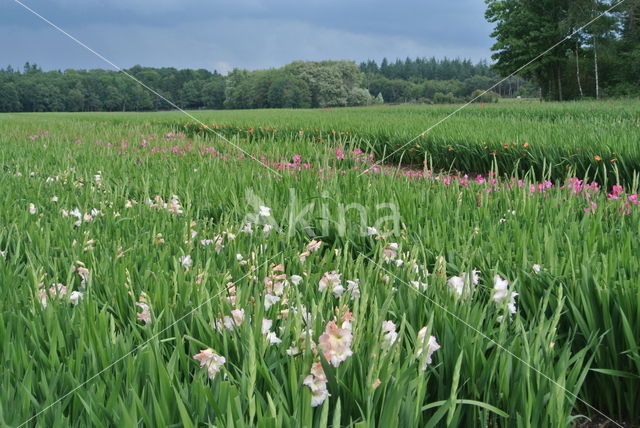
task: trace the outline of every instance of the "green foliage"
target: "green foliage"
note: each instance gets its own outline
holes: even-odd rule
[[[543,98],[559,100],[579,98],[583,96],[594,97],[598,95],[638,95],[636,63],[632,59],[638,44],[637,21],[640,14],[640,2],[633,0],[626,2],[609,13],[604,14],[615,2],[607,0],[542,0],[538,1],[520,0],[485,0],[487,4],[486,19],[495,25],[492,35],[496,41],[493,47],[494,69],[502,75],[508,75],[527,65],[521,72],[522,76],[533,79],[541,89]],[[546,54],[528,65],[535,58],[542,53]],[[597,17],[588,27],[583,26]],[[596,68],[598,72],[598,80],[596,83]],[[563,44],[555,45],[564,40]]]
[[[296,108],[307,108],[311,107],[311,93],[308,83],[298,77],[286,73],[275,79],[269,89],[268,96],[268,102],[271,107]]]
[[[374,103],[374,98],[367,89],[361,88],[354,88],[348,93],[347,104],[350,106],[364,106],[369,105]]]
[[[500,97],[498,93],[492,92],[486,92],[479,89],[472,92],[469,98],[475,102],[486,103],[497,103]]]
[[[230,135],[250,153],[278,161],[299,154],[312,168],[277,177],[252,159],[240,160],[234,147],[190,131],[191,137],[174,137],[185,121],[179,113],[133,114],[52,114],[0,115],[0,207],[0,278],[0,424],[15,427],[42,411],[29,426],[412,426],[528,427],[569,426],[594,414],[576,396],[620,422],[638,421],[640,378],[638,343],[640,324],[639,212],[621,216],[618,201],[608,201],[604,191],[587,200],[558,187],[532,196],[527,188],[539,179],[535,170],[504,169],[500,160],[507,150],[493,156],[499,174],[515,172],[526,187],[513,186],[489,193],[481,186],[446,186],[437,180],[404,179],[393,174],[361,174],[336,159],[335,149],[365,148],[388,151],[408,135],[452,111],[452,107],[383,106],[352,109],[202,113],[203,121]],[[630,166],[636,154],[637,102],[613,103],[474,105],[431,134],[423,156],[445,162],[439,152],[454,146],[458,166],[469,172],[486,171],[483,142],[494,142],[493,150],[519,138],[528,138],[531,156],[552,165],[580,157],[561,158],[560,140],[584,150],[586,159],[608,147]],[[275,231],[240,234],[244,216],[255,209],[243,196],[248,188],[261,197],[284,230],[301,206],[316,201],[307,218],[313,230],[341,204],[359,203],[374,219],[376,203],[392,202],[398,206],[403,230],[383,240],[361,236],[350,219],[343,235],[332,225],[321,249],[301,262],[299,256],[311,239],[302,230],[287,237]],[[339,306],[353,311],[353,355],[337,368],[324,364],[331,396],[319,407],[311,408],[311,390],[303,383],[316,357],[309,347],[295,357],[286,353],[306,328],[299,306],[308,308],[315,342]],[[300,274],[303,282],[287,290],[287,301],[264,309],[264,280],[272,265],[283,263],[287,275]],[[83,298],[76,307],[62,299],[52,299],[43,307],[37,294],[39,286],[63,283],[73,290],[82,290],[78,260],[90,270]],[[353,300],[347,291],[339,298],[317,289],[322,273],[336,269],[346,278],[359,278],[361,295]],[[519,294],[513,319],[492,300],[493,274],[503,275]],[[481,270],[481,282],[466,298],[457,300],[446,284],[447,277],[475,268]],[[424,372],[415,357],[418,331],[425,325],[441,346]],[[231,280],[237,289],[235,306],[245,309],[245,321],[233,331],[216,331],[215,320],[234,308],[226,292]],[[192,356],[210,346],[227,360],[213,380]],[[166,199],[179,194],[184,212],[180,215],[152,208],[145,203],[159,194]],[[398,342],[387,350],[381,349],[383,320],[392,320],[398,327]],[[97,209],[104,213],[78,226],[61,209]],[[382,263],[382,251],[389,242],[398,242],[405,265]],[[146,293],[153,320],[148,326],[135,319],[140,292]],[[283,343],[270,346],[261,331],[261,319],[269,318]],[[199,242],[227,232],[237,234],[220,249]],[[408,284],[413,280],[429,281],[422,294]],[[178,258],[189,253],[194,265],[185,270]],[[590,201],[600,204],[595,214],[583,211]],[[432,274],[411,269],[412,258]],[[249,265],[240,264],[235,254],[243,254]],[[295,204],[290,198],[290,189],[297,191]],[[221,155],[208,156],[211,146]]]

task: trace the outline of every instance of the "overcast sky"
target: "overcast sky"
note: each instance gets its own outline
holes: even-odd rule
[[[490,58],[491,26],[484,19],[484,0],[225,0],[19,0],[121,67],[126,68],[138,64],[155,67],[202,68],[226,72],[236,67],[252,69],[276,67],[297,60],[350,59],[358,61],[373,59],[425,56],[470,58],[475,61]],[[74,68],[111,68],[108,64],[75,43],[12,0],[1,0],[0,5],[0,66],[21,66],[27,61],[39,64],[44,70]]]

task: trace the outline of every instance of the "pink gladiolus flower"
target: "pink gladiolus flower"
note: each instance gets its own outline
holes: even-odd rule
[[[586,208],[584,208],[584,211],[588,213],[593,214],[596,212],[598,205],[596,202],[591,201],[590,204],[590,206]]]
[[[350,348],[353,338],[352,333],[350,329],[338,327],[335,321],[330,321],[326,326],[325,331],[319,338],[319,347],[325,357],[334,367],[338,367],[345,360],[352,355],[352,351]],[[346,323],[350,326],[350,322],[347,321]]]
[[[89,276],[89,270],[86,268],[81,266],[76,268],[76,270],[81,279],[81,286],[83,287],[85,286]]]
[[[236,309],[231,311],[231,316],[232,314],[234,324],[238,326],[241,325],[244,319],[245,313],[244,314],[244,309]]]
[[[340,289],[344,290],[341,284],[341,275],[335,271],[330,272],[326,272],[320,280],[318,289],[322,292],[329,287],[335,293],[336,289]]]
[[[383,258],[386,263],[390,263],[392,261],[396,260],[398,253],[398,251],[399,247],[397,243],[389,243],[383,250]]]
[[[623,187],[618,185],[614,185],[612,189],[612,192],[608,194],[609,199],[611,199],[615,200],[620,199],[620,193],[621,195],[624,191]]]
[[[150,309],[148,305],[146,303],[142,302],[136,302],[135,305],[143,310],[141,312],[136,313],[137,320],[144,322],[145,324],[149,324],[152,320],[151,319]]]
[[[68,288],[64,285],[58,283],[51,285],[48,290],[42,288],[38,291],[37,296],[43,308],[46,308],[48,305],[48,298],[62,298],[66,296],[68,292]]]
[[[309,375],[304,379],[303,384],[311,389],[312,394],[311,405],[312,407],[316,407],[322,404],[330,395],[326,386],[328,382],[320,361],[315,361],[312,365]]]
[[[207,369],[208,375],[210,379],[214,379],[216,375],[220,370],[223,365],[225,364],[226,360],[225,358],[215,353],[211,348],[208,348],[193,356],[194,359],[200,362],[200,367]]]

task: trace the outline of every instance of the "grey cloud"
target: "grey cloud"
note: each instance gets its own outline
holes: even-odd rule
[[[377,0],[325,1],[295,1],[225,0],[207,3],[196,0],[114,0],[110,2],[95,0],[38,0],[28,4],[124,68],[137,64],[156,66],[196,67],[227,69],[231,67],[258,68],[279,66],[294,60],[345,59],[357,60],[423,56],[469,57],[475,60],[489,57],[490,27],[483,19],[484,5],[478,0],[462,0],[447,2],[400,0],[393,4]],[[42,23],[10,0],[0,5],[0,64],[20,65],[25,61],[37,62],[46,68],[81,68],[108,67],[104,63]]]

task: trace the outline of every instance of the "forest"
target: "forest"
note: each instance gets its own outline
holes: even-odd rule
[[[319,108],[368,105],[385,102],[403,102],[416,101],[438,103],[452,102],[468,99],[475,91],[487,89],[500,79],[484,61],[474,65],[470,60],[428,59],[418,58],[390,63],[384,58],[379,67],[374,60],[358,65],[352,61],[295,62],[276,69],[250,71],[236,69],[224,76],[215,71],[168,68],[152,68],[136,66],[122,72],[95,70],[42,71],[37,65],[26,63],[21,71],[10,67],[0,70],[0,112],[86,111],[143,111],[169,109],[173,107],[137,83],[132,76],[182,108],[191,109],[310,108]],[[500,88],[505,96],[512,95],[517,87],[532,89],[523,79],[514,78]]]

